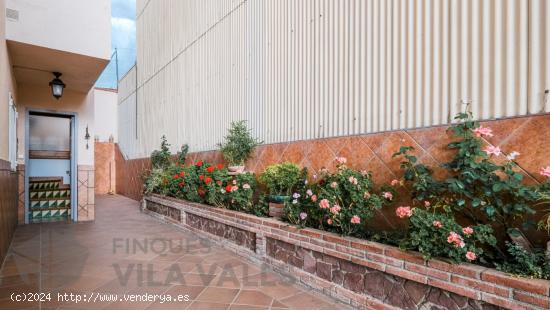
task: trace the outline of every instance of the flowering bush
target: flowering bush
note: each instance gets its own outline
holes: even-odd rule
[[[505,155],[498,146],[485,146],[481,138],[493,136],[492,130],[474,121],[471,113],[461,113],[455,118],[460,122],[448,129],[454,134],[456,140],[448,145],[449,149],[456,150],[455,156],[442,166],[450,176],[443,180],[436,179],[429,167],[419,163],[416,157],[410,154],[412,147],[403,147],[393,156],[403,156],[405,160],[401,165],[404,171],[404,180],[411,184],[413,204],[423,206],[425,210],[417,208],[413,212],[407,209],[399,208],[395,211],[398,217],[410,219],[409,237],[404,243],[405,247],[418,249],[426,257],[439,256],[448,257],[457,262],[467,260],[473,261],[478,260],[483,252],[477,244],[484,245],[486,251],[496,246],[496,240],[492,235],[494,229],[500,235],[517,233],[518,220],[535,213],[533,205],[543,198],[544,186],[526,186],[523,182],[523,177],[514,161],[520,154],[515,151],[507,154],[503,164],[494,163],[497,158]],[[457,231],[461,227],[455,220],[455,215],[460,216],[461,222],[473,224],[473,239],[467,234],[471,229]],[[501,259],[505,253],[497,249],[496,253]],[[523,228],[529,227],[532,223],[524,220]],[[543,168],[541,174],[548,172]]]
[[[344,158],[336,158],[337,168],[336,173],[331,173],[326,170],[321,171],[318,182],[310,185],[305,178],[299,185],[298,189],[292,196],[292,200],[285,204],[284,213],[284,219],[295,224],[329,230],[347,235],[356,234],[364,230],[366,222],[373,217],[375,211],[393,199],[394,191],[391,189],[387,189],[385,198],[374,193],[373,185],[369,173],[352,170],[346,166]]]
[[[540,199],[540,194],[537,186],[527,186],[523,184],[523,175],[516,170],[517,165],[512,161],[520,154],[516,152],[508,153],[507,160],[501,166],[492,161],[503,154],[499,147],[492,146],[482,147],[483,143],[480,137],[493,135],[490,128],[484,127],[472,119],[471,113],[460,113],[456,118],[460,123],[450,128],[457,140],[449,144],[448,148],[456,151],[456,155],[448,162],[441,166],[452,175],[444,180],[436,180],[432,175],[432,170],[424,165],[417,163],[417,158],[409,154],[413,147],[403,147],[393,156],[405,156],[405,161],[401,164],[405,172],[404,179],[412,183],[413,197],[417,202],[430,201],[451,207],[454,211],[466,217],[473,223],[491,224],[493,228],[506,232],[512,232],[517,219],[536,212],[531,208],[535,202]]]
[[[399,207],[396,211],[396,215],[401,218],[409,218],[409,226],[408,237],[401,243],[401,247],[407,249],[418,250],[423,256],[427,260],[433,257],[448,257],[454,262],[472,262],[480,260],[484,262],[482,245],[495,246],[496,240],[492,233],[492,228],[488,225],[480,225],[463,227],[457,223],[453,217],[448,213],[444,212],[435,212],[435,208],[425,208],[427,209],[404,207]]]
[[[227,169],[222,165],[211,165],[202,161],[197,161],[194,165],[186,166],[174,166],[169,169],[168,177],[165,180],[165,195],[200,203],[204,203],[215,206],[243,212],[251,213],[260,216],[265,216],[267,213],[262,206],[258,207],[255,203],[255,193],[257,190],[257,185],[254,174],[248,173],[241,174],[234,177],[229,175]]]

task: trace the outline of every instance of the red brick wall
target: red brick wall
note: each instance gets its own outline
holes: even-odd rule
[[[95,194],[105,194],[116,191],[116,173],[115,150],[115,144],[106,142],[95,142]]]
[[[269,164],[291,161],[308,168],[312,174],[324,167],[334,168],[333,159],[337,156],[348,157],[348,165],[356,169],[372,171],[375,184],[380,185],[402,176],[399,158],[392,158],[392,154],[404,145],[415,147],[415,152],[420,161],[435,168],[436,175],[443,176],[445,172],[436,167],[453,157],[453,152],[447,149],[447,144],[452,141],[451,135],[446,132],[448,125],[428,128],[395,131],[372,134],[263,145],[257,148],[252,157],[246,164],[247,170],[260,174]],[[486,143],[498,146],[506,153],[517,151],[522,154],[516,160],[527,182],[531,184],[545,180],[539,174],[540,167],[550,165],[550,114],[527,117],[522,117],[484,122],[484,125],[492,128],[495,136],[487,139]],[[125,161],[119,153],[117,159],[117,171],[125,175],[117,174],[118,193],[137,200],[142,199],[142,174],[149,166],[149,159],[140,159]],[[380,213],[371,225],[375,229],[379,228],[398,227],[404,223],[394,216],[394,208]],[[188,159],[189,164],[199,159],[215,163],[223,163],[223,157],[217,150],[189,154]],[[542,244],[547,238],[546,234],[530,231],[529,236],[532,241]],[[395,203],[408,203],[405,198],[409,196],[405,188],[400,194],[401,200]]]

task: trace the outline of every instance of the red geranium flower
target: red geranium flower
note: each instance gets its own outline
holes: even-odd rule
[[[177,174],[173,176],[173,179],[178,179],[179,177],[179,175]]]
[[[204,189],[200,189],[199,188],[198,193],[201,197],[205,195],[205,190]]]
[[[211,173],[216,169],[212,166],[210,166],[206,169],[208,173]]]
[[[184,177],[185,176],[185,172],[183,171],[181,171],[179,175],[180,177]]]
[[[221,186],[222,185],[222,181],[218,181],[216,182],[218,186]]]
[[[196,161],[196,166],[198,167],[202,167],[203,163],[202,159],[201,161],[200,159],[197,163]]]
[[[204,175],[200,175],[199,178],[201,180],[205,179],[204,178]]]
[[[223,164],[218,164],[217,167],[219,169],[223,169]]]
[[[204,181],[206,184],[210,183],[212,180],[212,178],[210,177],[206,177]]]
[[[184,182],[180,182],[178,185],[180,188],[184,186],[186,184]]]
[[[225,188],[226,192],[231,192],[232,190],[232,185],[227,185]]]

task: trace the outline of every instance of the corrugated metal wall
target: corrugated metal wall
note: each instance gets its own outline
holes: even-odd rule
[[[231,120],[248,119],[257,134],[267,143],[383,131],[387,130],[445,124],[462,108],[461,101],[471,102],[474,114],[484,119],[550,112],[550,104],[543,91],[550,88],[550,3],[546,0],[221,0],[140,0],[138,4],[138,139],[121,146],[131,158],[147,156],[156,146],[162,133],[174,144],[189,143],[193,151],[213,149]],[[119,113],[129,124],[133,116]]]

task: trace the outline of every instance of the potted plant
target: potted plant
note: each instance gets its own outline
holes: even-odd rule
[[[255,147],[262,143],[262,142],[253,137],[246,125],[246,121],[242,120],[236,122],[232,122],[224,142],[219,144],[218,145],[225,159],[228,163],[228,170],[232,172],[243,173],[245,161],[249,158]]]
[[[289,201],[292,193],[292,191],[301,179],[301,170],[297,165],[286,161],[285,163],[272,165],[268,166],[264,172],[260,175],[260,182],[264,184],[267,187],[269,194],[268,198],[270,202],[269,209],[270,216],[279,217],[281,216],[285,202]]]

